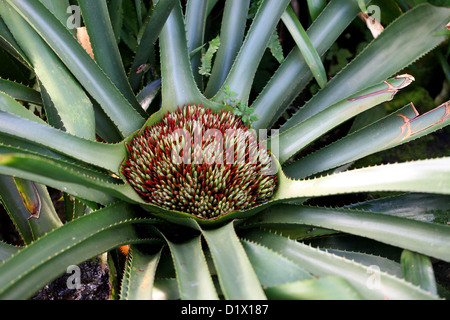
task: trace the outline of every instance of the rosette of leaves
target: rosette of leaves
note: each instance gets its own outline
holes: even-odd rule
[[[125,299],[288,299],[433,299],[445,296],[445,291],[435,280],[430,258],[450,263],[450,231],[443,221],[448,217],[449,157],[344,170],[348,165],[371,154],[401,145],[448,125],[450,105],[445,103],[420,116],[411,104],[383,118],[375,119],[339,140],[303,157],[296,156],[320,137],[375,106],[392,99],[396,92],[409,85],[415,78],[399,72],[448,38],[444,31],[450,17],[450,9],[424,4],[400,14],[366,49],[329,81],[320,77],[323,66],[319,60],[362,10],[356,1],[332,0],[324,7],[310,7],[314,20],[305,32],[286,0],[268,0],[252,3],[258,9],[247,24],[250,0],[211,1],[188,0],[184,8],[178,0],[124,2],[80,0],[76,1],[46,0],[1,0],[0,7],[1,52],[28,83],[4,79],[0,83],[0,196],[24,243],[19,247],[0,241],[0,297],[4,299],[25,299],[72,266],[105,252],[115,285],[111,297]],[[164,167],[174,165],[160,160],[171,152],[163,148],[148,150],[149,145],[159,145],[161,136],[153,136],[152,144],[139,138],[155,126],[167,130],[165,119],[187,111],[190,105],[217,117],[228,113],[238,123],[240,113],[253,121],[242,130],[254,130],[270,153],[272,183],[247,179],[254,171],[233,175],[227,171],[196,164],[177,170],[180,180],[173,182]],[[261,91],[252,95],[254,78],[278,24],[285,23],[296,44]],[[387,191],[396,194],[343,207],[309,205],[312,198]],[[278,133],[268,134],[289,106],[313,79],[323,88],[282,124]],[[189,207],[164,205],[153,199],[164,188],[176,203],[183,187],[197,190],[194,196],[210,195]],[[203,45],[219,35],[220,43],[210,73],[199,74]],[[246,193],[250,187],[270,186],[261,198],[251,192],[244,205],[233,205],[215,213],[217,201]],[[90,56],[77,40],[72,25],[79,7],[94,56]],[[65,217],[58,216],[48,189],[61,191]],[[130,246],[124,270],[116,260],[117,247]],[[215,5],[224,8],[220,23],[209,18]],[[149,191],[145,196],[139,193],[136,172]],[[236,194],[217,197],[220,187],[233,189]],[[210,170],[209,179],[189,180]],[[431,222],[420,219],[432,212],[437,217]],[[36,116],[31,107],[43,110],[44,116]],[[156,156],[139,156],[152,151]],[[205,120],[206,129],[215,127]],[[206,28],[213,21],[217,28]],[[125,169],[134,161],[134,169]],[[207,180],[215,186],[207,189]]]

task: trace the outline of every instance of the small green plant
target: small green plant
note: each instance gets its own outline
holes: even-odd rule
[[[224,89],[224,93],[225,97],[224,101],[229,104],[234,106],[233,109],[233,113],[237,116],[241,118],[242,118],[243,122],[249,125],[253,122],[258,120],[258,116],[255,114],[253,114],[255,110],[247,105],[233,98],[234,97],[236,93],[235,92],[231,92],[230,87],[231,86],[225,86]]]
[[[209,76],[211,71],[212,60],[214,55],[218,49],[220,45],[220,37],[218,36],[209,42],[209,46],[206,53],[203,55],[201,60],[202,64],[199,70],[199,74],[203,75],[204,76]]]
[[[81,0],[0,0],[0,58],[0,116],[0,198],[22,241],[18,243],[0,242],[0,299],[26,299],[73,266],[98,256],[111,270],[111,299],[438,299],[449,296],[445,287],[436,279],[430,262],[450,263],[449,194],[449,156],[346,170],[359,160],[406,143],[443,128],[450,123],[450,102],[445,102],[420,115],[411,103],[400,107],[383,117],[369,116],[364,112],[393,99],[396,93],[412,84],[415,78],[403,70],[418,59],[449,40],[444,31],[450,17],[450,8],[424,3],[398,12],[398,17],[331,79],[322,76],[325,69],[321,59],[361,11],[361,1],[340,0],[296,2],[311,15],[299,20],[288,0],[187,0],[131,1]],[[255,79],[268,48],[282,37],[291,39],[290,53],[277,60],[278,66],[262,89],[256,91]],[[326,145],[304,152],[316,142],[351,122],[352,129]],[[317,82],[321,89],[299,107],[293,103],[309,84]],[[73,21],[88,32],[90,45],[79,43]],[[343,204],[343,198],[363,194],[366,198]],[[202,47],[211,43],[200,72]],[[117,248],[129,246],[125,264]],[[43,109],[43,115],[32,113],[33,105]],[[275,33],[277,26],[289,26],[281,33]],[[295,109],[284,122],[283,114]]]

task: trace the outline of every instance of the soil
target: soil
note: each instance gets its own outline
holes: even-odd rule
[[[87,261],[79,265],[80,271],[80,285],[79,289],[70,289],[68,285],[72,278],[68,279],[75,274],[73,273],[67,273],[62,275],[39,291],[32,297],[32,300],[108,300],[111,292],[111,286],[109,280],[109,270],[107,266],[95,261]]]

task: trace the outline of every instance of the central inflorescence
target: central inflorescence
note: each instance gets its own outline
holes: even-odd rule
[[[215,112],[196,105],[186,105],[174,112],[166,114],[158,123],[147,127],[133,137],[127,144],[128,158],[122,166],[122,173],[144,201],[166,209],[187,213],[206,219],[220,216],[229,212],[245,210],[268,201],[273,194],[277,183],[277,178],[271,167],[271,156],[264,146],[263,142],[259,142],[254,131],[245,126],[241,119],[229,111]]]

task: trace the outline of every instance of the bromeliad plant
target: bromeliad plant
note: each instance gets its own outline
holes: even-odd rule
[[[118,6],[130,6],[126,1],[0,0],[2,49],[28,69],[34,82],[33,88],[5,79],[0,79],[0,196],[24,243],[20,248],[0,241],[0,298],[7,299],[28,298],[71,266],[108,251],[110,258],[119,246],[130,245],[124,270],[111,258],[106,261],[123,276],[112,297],[124,299],[263,299],[267,298],[320,299],[423,299],[445,297],[445,290],[437,286],[429,258],[450,262],[450,227],[397,214],[416,207],[448,218],[450,186],[449,157],[346,170],[347,165],[376,152],[393,148],[448,125],[450,110],[449,101],[421,116],[410,104],[305,157],[295,156],[323,135],[373,107],[391,99],[415,79],[410,75],[397,73],[446,40],[445,27],[450,18],[450,9],[424,4],[407,11],[390,24],[364,51],[327,83],[321,58],[369,1],[308,1],[313,22],[305,33],[287,0],[232,0],[226,1],[188,0],[184,8],[179,0],[135,1],[136,20],[141,32],[132,33]],[[267,47],[277,39],[275,31],[281,20],[297,43],[262,90],[254,95],[253,81]],[[382,191],[402,193],[337,208],[307,205],[309,199],[325,196]],[[271,130],[297,96],[314,77],[322,88],[276,131]],[[90,56],[77,39],[66,13],[70,3],[79,6],[94,55]],[[209,72],[199,72],[202,51],[206,53],[208,41],[219,36],[221,41]],[[219,34],[206,34],[206,23],[214,6],[224,7]],[[62,191],[66,217],[59,219],[46,187]],[[135,51],[127,73],[123,61],[124,42]],[[39,117],[18,101],[28,106],[42,106],[46,117]],[[330,239],[325,246],[306,244],[320,236]],[[351,243],[337,241],[342,234],[349,236]]]

